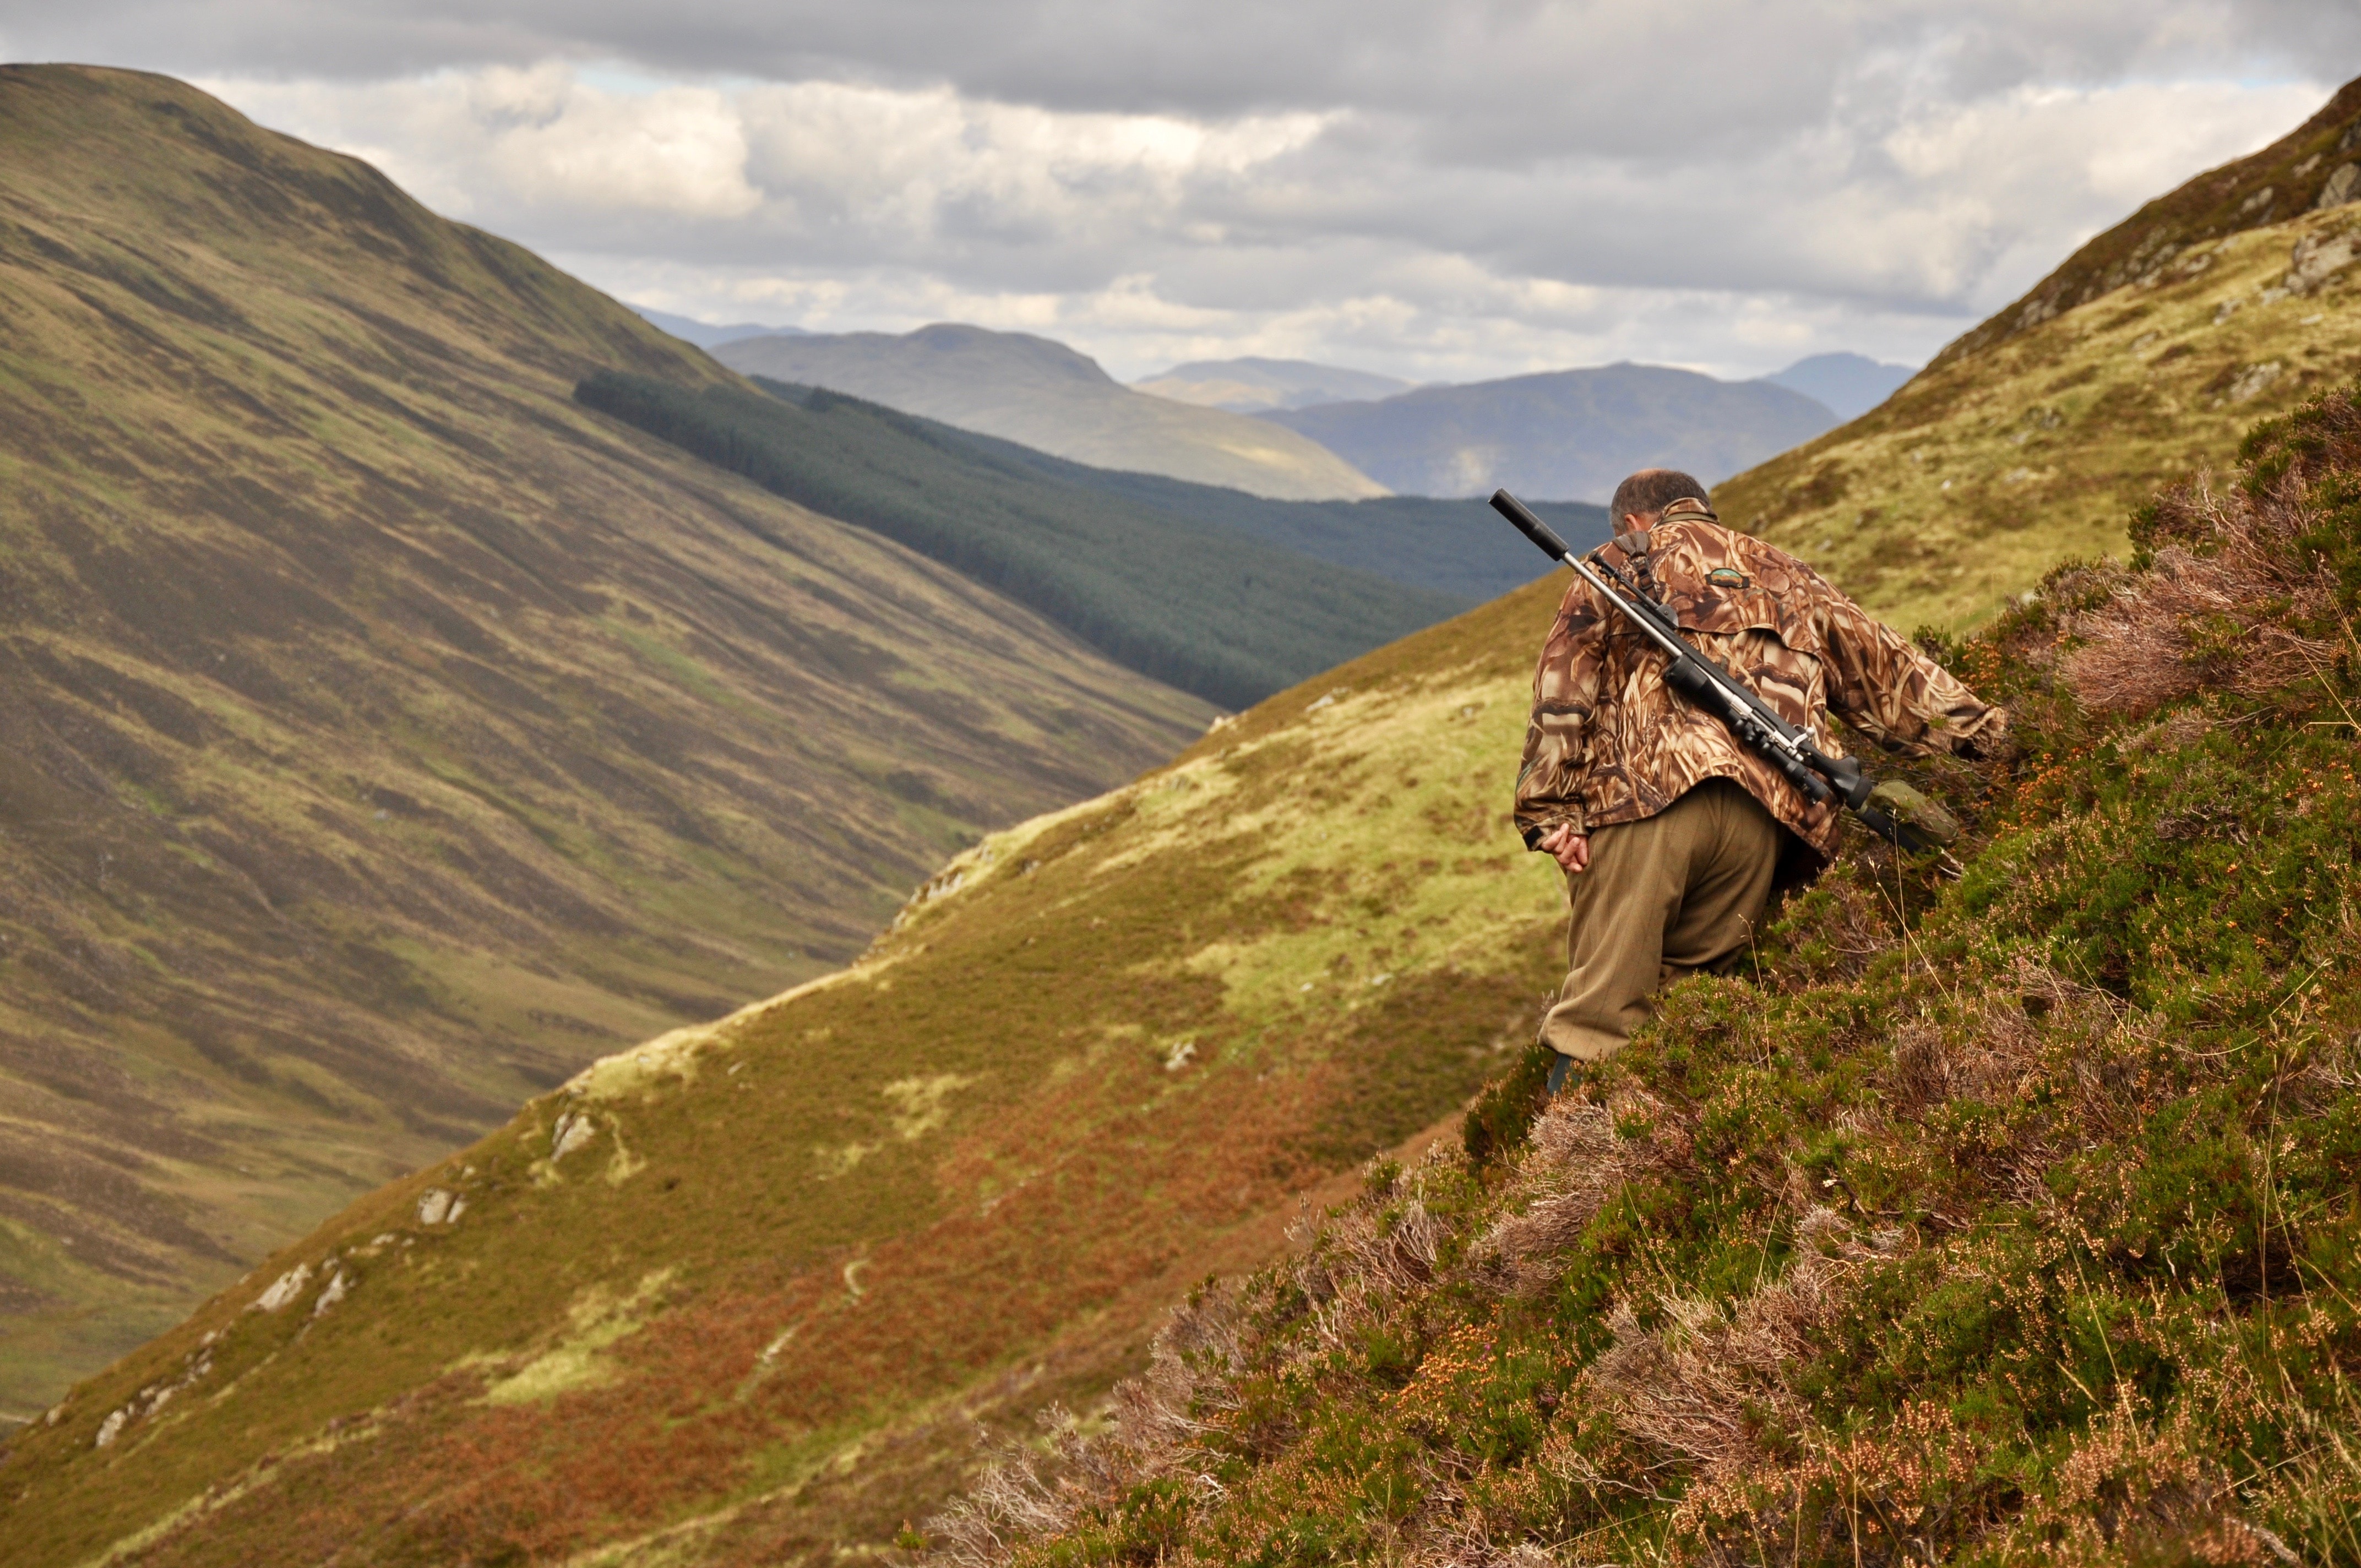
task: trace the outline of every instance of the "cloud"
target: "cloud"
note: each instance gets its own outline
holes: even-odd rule
[[[899,327],[946,315],[1056,332],[1131,371],[1166,354],[1295,353],[1423,377],[1513,370],[1624,355],[1747,372],[1825,346],[1920,356],[2028,285],[2082,237],[2193,172],[2282,134],[2325,94],[2321,60],[2361,60],[2361,16],[2285,0],[1824,0],[1773,5],[1752,0],[1301,0],[1283,7],[1221,0],[885,0],[774,5],[422,0],[403,7],[242,0],[188,5],[94,0],[0,16],[13,48],[137,39],[137,62],[188,71],[264,122],[369,158],[431,204],[548,251],[603,287],[703,315],[767,310],[808,324]]]

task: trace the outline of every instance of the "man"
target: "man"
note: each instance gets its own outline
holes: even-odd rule
[[[1551,853],[1567,874],[1571,906],[1568,977],[1544,1018],[1540,1036],[1556,1054],[1548,1083],[1554,1095],[1625,1043],[1658,985],[1702,969],[1725,972],[1742,956],[1783,866],[1788,881],[1808,880],[1832,858],[1841,829],[1837,802],[1811,805],[1769,764],[1738,743],[1720,721],[1664,686],[1665,657],[1580,578],[1575,579],[1543,644],[1515,800],[1515,819],[1529,849]],[[1685,473],[1652,468],[1626,478],[1609,503],[1616,536],[1601,554],[1675,614],[1689,641],[1832,756],[1844,754],[1828,729],[1828,709],[1889,750],[1981,755],[2006,737],[2006,713],[1982,702],[1913,644],[1871,617],[1794,556],[1719,525],[1703,486]]]

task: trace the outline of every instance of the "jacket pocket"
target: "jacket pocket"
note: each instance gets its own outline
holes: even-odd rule
[[[1682,628],[1702,633],[1732,638],[1748,631],[1768,632],[1791,651],[1822,660],[1827,651],[1815,620],[1807,615],[1792,611],[1780,597],[1758,587],[1729,587],[1708,583],[1698,585],[1695,592],[1676,592],[1669,596],[1669,605]]]

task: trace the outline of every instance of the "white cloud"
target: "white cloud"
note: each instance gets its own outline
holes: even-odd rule
[[[2332,46],[2361,52],[2361,29],[2290,0],[1805,0],[1772,7],[1730,0],[1308,0],[1286,8],[1219,0],[874,0],[754,8],[694,0],[666,9],[524,0],[382,8],[215,0],[201,39],[180,11],[141,0],[89,0],[157,49],[237,60],[205,83],[269,125],[368,157],[431,205],[517,238],[626,297],[711,317],[897,329],[949,317],[1062,334],[1127,375],[1174,358],[1258,352],[1343,360],[1411,377],[1469,377],[1627,356],[1749,374],[1829,346],[1917,358],[2026,287],[2082,238],[2194,172],[2280,135],[2319,104],[2327,84],[2302,79]]]

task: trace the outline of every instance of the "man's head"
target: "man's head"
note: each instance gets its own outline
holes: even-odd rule
[[[1710,507],[1706,486],[1692,477],[1677,470],[1653,468],[1634,472],[1619,485],[1610,501],[1609,515],[1616,532],[1652,526],[1668,505],[1684,499],[1693,499]]]

